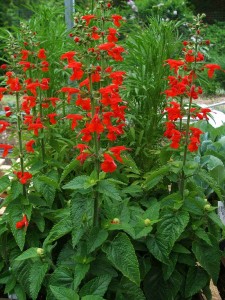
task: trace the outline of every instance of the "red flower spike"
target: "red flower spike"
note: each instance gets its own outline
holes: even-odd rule
[[[32,153],[34,153],[33,145],[35,144],[35,140],[31,139],[33,140],[28,141],[25,146],[26,147],[26,151]]]
[[[0,144],[0,148],[3,149],[4,149],[2,155],[3,159],[4,158],[8,155],[9,150],[13,148],[13,146],[5,144]]]
[[[103,127],[102,122],[97,114],[96,113],[90,122],[89,126],[88,127],[89,131],[92,133],[96,132],[97,134],[101,134],[104,130],[104,125]]]
[[[105,153],[102,155],[104,156],[104,160],[101,164],[101,170],[107,173],[111,173],[115,171],[117,167],[117,166],[114,160],[109,154]]]
[[[26,61],[27,60],[30,53],[30,51],[25,49],[22,49],[21,52],[22,57],[21,58],[22,61]]]
[[[180,67],[184,66],[185,63],[182,61],[181,60],[167,59],[166,62],[170,67],[171,70],[175,70],[173,71],[177,74],[178,71]]]

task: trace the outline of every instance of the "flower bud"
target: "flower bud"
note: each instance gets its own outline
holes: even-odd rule
[[[204,210],[208,211],[211,210],[211,205],[209,204],[207,204],[204,206]]]
[[[37,248],[37,253],[39,256],[43,256],[44,254],[44,249],[42,248]]]
[[[145,226],[149,226],[151,224],[151,220],[148,218],[147,217],[144,221]]]
[[[120,224],[120,219],[118,218],[114,218],[111,222],[111,224]]]

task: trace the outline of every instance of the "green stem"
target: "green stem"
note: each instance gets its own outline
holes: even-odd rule
[[[94,8],[94,0],[91,0],[91,14],[93,14]]]
[[[22,130],[21,115],[19,103],[19,93],[16,93],[16,102],[17,120],[18,137],[19,143],[19,154],[20,166],[22,174],[23,176],[24,172],[24,157],[22,141]],[[23,195],[26,196],[26,189],[24,184],[23,187]]]
[[[99,143],[97,133],[95,132],[93,136],[94,144],[95,162],[95,169],[97,173],[97,179],[99,180],[100,169],[99,154]],[[96,191],[95,190],[94,197],[94,207],[93,222],[93,226],[99,227],[99,193]],[[92,93],[93,89],[92,83],[91,74],[89,75],[90,89],[91,108],[91,112],[92,118],[93,118],[95,114],[95,100]]]

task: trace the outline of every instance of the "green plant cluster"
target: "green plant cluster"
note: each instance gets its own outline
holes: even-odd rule
[[[123,164],[112,174],[93,169],[86,160],[82,166],[74,157],[74,145],[78,137],[71,130],[64,118],[60,125],[50,126],[51,130],[44,136],[42,131],[39,137],[38,146],[45,142],[47,159],[42,162],[42,151],[34,155],[31,162],[24,161],[34,177],[25,194],[24,187],[14,176],[13,180],[7,175],[0,177],[0,192],[7,191],[8,195],[3,204],[6,205],[6,212],[0,219],[0,287],[4,290],[4,294],[15,293],[19,300],[33,299],[62,300],[124,300],[129,299],[146,300],[191,300],[200,293],[211,299],[210,284],[211,279],[216,284],[218,279],[222,254],[219,248],[219,241],[223,236],[224,226],[215,212],[217,199],[224,200],[225,159],[224,154],[224,128],[213,129],[204,125],[205,134],[198,154],[189,153],[184,165],[182,151],[171,150],[163,136],[162,129],[164,119],[166,78],[170,72],[163,66],[164,60],[178,53],[176,23],[163,21],[152,17],[149,27],[144,30],[137,26],[137,32],[131,35],[124,43],[127,48],[127,57],[122,64],[127,73],[123,95],[128,107],[128,114],[126,118],[127,129],[122,140],[130,152],[122,157]],[[14,45],[10,54],[22,47],[28,33],[34,45],[45,48],[49,55],[50,68],[47,74],[52,79],[49,90],[44,95],[49,97],[63,85],[74,87],[68,79],[70,74],[59,61],[60,55],[74,47],[63,22],[62,16],[58,9],[43,5],[35,9],[35,15],[14,34],[4,31],[2,35],[7,46]],[[22,211],[29,220],[29,226],[18,230],[15,225],[21,218]],[[96,196],[100,202],[98,214],[101,222],[93,224],[93,216],[96,210]],[[77,113],[75,104],[67,107],[67,113]],[[185,180],[184,190],[180,193],[179,184],[181,178]],[[18,162],[13,158],[13,167],[18,167]],[[210,202],[213,193],[215,202]],[[14,152],[16,159],[20,152]]]

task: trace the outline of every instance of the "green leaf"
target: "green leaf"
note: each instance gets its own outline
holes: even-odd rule
[[[37,250],[39,248],[33,247],[31,248],[30,248],[25,251],[14,260],[20,261],[32,258],[38,257]]]
[[[212,278],[215,285],[216,283],[218,278],[220,267],[220,262],[221,254],[219,249],[218,242],[216,239],[211,236],[210,238],[213,246],[209,246],[208,244],[203,241],[194,241],[192,247],[192,249],[195,255],[197,260],[200,264],[208,273]]]
[[[13,181],[11,185],[11,188],[9,192],[9,196],[11,200],[15,200],[18,196],[23,194],[23,185],[18,181]]]
[[[152,172],[146,176],[146,179],[143,185],[144,188],[148,190],[152,189],[155,185],[157,185],[170,170],[170,166],[168,165],[164,165],[166,166],[163,166],[157,170]]]
[[[75,170],[76,166],[77,166],[81,163],[77,160],[73,159],[64,169],[60,179],[60,183],[61,182],[66,178],[69,173]]]
[[[106,253],[107,257],[120,272],[131,281],[138,285],[140,284],[140,275],[139,266],[135,251],[133,246],[130,240],[126,234],[124,233],[119,233],[110,244],[109,246],[103,248],[103,251]]]
[[[56,189],[60,186],[59,185],[57,181],[47,176],[43,175],[42,176],[38,176],[38,180],[43,182],[48,185],[51,186]]]
[[[195,231],[195,235],[202,240],[203,240],[210,246],[212,246],[212,244],[210,239],[207,233],[204,229],[200,228]]]
[[[142,290],[142,289],[132,282],[127,279],[128,278],[123,277],[121,281],[121,286],[122,292],[125,297],[123,298],[127,299],[144,300],[146,300],[145,296]]]
[[[178,211],[174,213],[168,213],[164,215],[162,221],[158,223],[156,236],[157,240],[161,242],[164,246],[167,252],[167,255],[169,255],[175,243],[183,232],[187,225],[189,221],[189,216],[188,212],[184,211]]]
[[[199,169],[198,173],[197,175],[211,187],[217,195],[220,200],[222,200],[222,197],[221,190],[217,182],[214,178],[209,175],[207,171],[203,169]]]
[[[30,293],[33,300],[37,299],[38,294],[41,288],[41,286],[47,271],[48,271],[49,265],[48,267],[48,263],[42,263],[41,261],[37,261],[35,262],[34,262],[31,268],[30,273],[29,279],[30,281]]]
[[[71,232],[72,228],[72,223],[70,219],[64,219],[54,225],[50,231],[48,235],[43,244],[44,247],[47,244],[49,244],[57,240],[63,236]]]
[[[200,266],[196,266],[194,267],[190,267],[188,271],[186,280],[185,289],[185,295],[187,298],[192,296],[198,293],[206,286],[209,281],[210,278],[209,277],[205,270],[201,267]]]
[[[119,195],[119,190],[115,188],[115,187],[109,180],[105,179],[98,182],[97,189],[98,192],[110,198],[117,200],[121,200],[120,193]]]
[[[72,223],[72,239],[73,247],[77,244],[84,233],[85,229],[84,230],[83,218],[86,216],[88,208],[89,201],[93,200],[84,195],[77,193],[78,194],[74,194],[72,199],[71,200],[70,212]]]
[[[88,295],[93,295],[104,296],[104,295],[107,290],[108,286],[111,281],[112,277],[109,275],[102,275],[91,280],[82,287],[79,293],[81,297]]]
[[[173,248],[173,252],[185,254],[190,254],[191,253],[187,248],[182,245],[177,243],[178,244],[175,244]]]
[[[10,185],[10,181],[8,177],[9,176],[2,176],[0,179],[0,193],[4,192]]]
[[[97,295],[87,295],[83,297],[82,296],[81,300],[104,300],[104,298]]]
[[[225,227],[218,215],[213,211],[212,211],[208,213],[208,218],[212,220],[214,224],[216,224],[219,228],[224,229]]]
[[[103,229],[99,230],[99,228],[93,227],[90,232],[87,241],[87,252],[88,254],[92,252],[97,248],[102,245],[107,238],[108,237],[108,233],[107,231]]]
[[[77,177],[76,177],[68,183],[61,188],[66,189],[77,190],[82,189],[87,189],[95,185],[96,183],[97,182],[89,177],[91,176],[82,175]]]
[[[73,290],[68,288],[55,286],[50,286],[50,288],[52,292],[56,299],[57,300],[79,300],[79,295]]]
[[[76,264],[74,274],[73,288],[76,290],[80,284],[81,282],[85,277],[85,276],[89,270],[90,269],[90,265],[88,264],[78,264],[80,263]]]
[[[146,244],[149,251],[155,258],[162,262],[166,264],[169,264],[169,261],[167,248],[163,242],[160,239],[150,236],[148,238],[147,236]]]
[[[16,295],[19,300],[26,300],[26,294],[23,287],[17,284],[14,288],[14,291]]]

